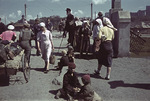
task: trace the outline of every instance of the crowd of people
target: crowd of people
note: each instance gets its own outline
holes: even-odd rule
[[[64,50],[62,52],[62,56],[58,65],[56,69],[60,70],[60,74],[63,67],[64,66],[68,66],[68,70],[63,79],[63,85],[62,89],[59,90],[55,97],[57,99],[61,96],[62,96],[68,99],[68,101],[72,101],[72,99],[79,99],[79,101],[92,101],[92,100],[94,96],[94,92],[90,84],[91,80],[90,79],[90,75],[85,74],[82,78],[83,86],[80,84],[76,74],[75,73],[75,67],[76,69],[74,52],[78,51],[79,52],[81,57],[84,51],[85,52],[87,56],[90,49],[90,37],[93,36],[93,41],[92,52],[97,55],[98,64],[98,68],[95,71],[95,75],[99,75],[100,77],[100,73],[102,65],[106,66],[107,67],[107,71],[105,79],[108,80],[110,79],[111,68],[112,64],[112,58],[113,54],[112,41],[114,38],[114,33],[117,29],[115,28],[107,17],[103,17],[102,11],[98,13],[98,17],[92,21],[86,20],[81,21],[78,17],[74,17],[74,16],[75,15],[71,14],[71,9],[67,7],[66,12],[67,16],[64,24],[63,19],[60,23],[60,31],[64,31],[62,37],[66,37],[68,33],[68,51]],[[31,28],[30,24],[26,22],[23,24],[23,28],[20,33],[19,35],[19,39],[18,41],[20,45],[25,51],[25,58],[27,61],[27,67],[30,67],[30,63],[31,45],[31,40],[35,40],[36,55],[42,57],[45,63],[44,69],[44,73],[48,73],[49,69],[50,59],[51,54],[54,49],[54,45],[52,35],[53,28],[53,24],[50,21],[50,19],[47,19],[47,22],[40,22],[39,19],[35,19],[35,23],[32,28]],[[16,35],[17,34],[13,31],[14,27],[13,25],[9,25],[7,31],[3,23],[1,21],[0,24],[0,36],[1,40],[15,41]]]

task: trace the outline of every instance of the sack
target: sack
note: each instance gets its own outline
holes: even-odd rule
[[[69,22],[69,25],[73,25],[74,23],[73,19],[72,21]]]
[[[50,64],[55,64],[55,55],[51,54],[49,61],[50,61]]]

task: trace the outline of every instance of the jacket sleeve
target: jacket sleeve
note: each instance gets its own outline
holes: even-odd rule
[[[73,92],[74,91],[73,88],[69,83],[69,81],[67,75],[64,75],[63,82],[63,88],[67,91]]]

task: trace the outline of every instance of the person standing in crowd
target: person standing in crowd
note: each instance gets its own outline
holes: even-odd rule
[[[76,65],[73,63],[69,63],[68,66],[68,70],[66,74],[64,75],[63,80],[63,88],[59,90],[55,97],[57,99],[61,97],[62,96],[65,98],[67,98],[67,101],[73,101],[73,99],[77,93],[78,92],[80,91],[81,85],[79,82],[79,81],[76,74],[75,75],[75,71]]]
[[[35,19],[35,24],[33,26],[33,30],[35,37],[35,42],[36,54],[38,56],[42,55],[41,54],[38,49],[37,44],[37,33],[40,32],[39,21],[40,23],[39,19]]]
[[[49,17],[47,20],[46,26],[47,30],[51,31],[52,34],[53,29],[53,25]]]
[[[81,42],[80,51],[80,55],[84,54],[82,53],[85,52],[86,52],[87,55],[90,47],[90,37],[92,34],[91,29],[90,31],[90,27],[88,21],[83,21],[83,24],[81,28],[80,29],[79,34],[81,38]]]
[[[86,74],[87,75],[83,75],[81,79],[83,83],[83,87],[82,85],[80,92],[77,94],[78,100],[79,101],[93,101],[94,95],[94,90],[92,89],[90,75]]]
[[[14,27],[13,25],[9,25],[8,28],[8,30],[7,30],[0,35],[0,39],[5,40],[11,41],[15,41],[16,37],[16,33],[13,31]]]
[[[101,41],[97,39],[97,37],[99,33],[100,28],[104,27],[103,26],[101,19],[96,19],[95,26],[94,24],[93,31],[93,53],[97,52],[98,50],[99,52],[99,49],[100,47],[99,48],[100,44]]]
[[[43,58],[45,62],[45,66],[44,69],[45,69],[44,73],[48,73],[49,69],[49,60],[51,53],[54,48],[53,42],[52,39],[52,33],[48,30],[46,29],[45,24],[46,23],[41,22],[40,25],[41,30],[37,35],[37,43],[38,49],[42,54],[42,58]]]
[[[61,31],[65,30],[64,29],[65,23],[63,19],[61,19],[59,25],[59,30],[61,35]]]
[[[80,29],[82,26],[83,22],[77,17],[75,17],[75,24],[74,28],[75,32],[74,39],[74,46],[73,46],[75,50],[75,51],[79,51],[80,50],[80,46],[79,33]]]
[[[1,22],[1,17],[0,19],[0,34],[2,34],[5,30],[6,32],[6,26],[4,25],[5,24]]]
[[[31,48],[30,41],[34,36],[34,34],[30,28],[30,24],[26,23],[25,25],[24,23],[24,28],[19,35],[19,39],[20,45],[25,51],[25,54],[26,64],[27,62],[26,66],[29,67],[30,67],[29,64],[30,64],[30,60]]]
[[[95,69],[95,74],[100,74],[100,72],[102,65],[106,66],[107,68],[107,73],[105,79],[108,80],[110,79],[111,68],[112,64],[112,56],[113,54],[112,41],[114,38],[114,30],[110,27],[108,26],[111,26],[110,20],[108,18],[104,18],[103,21],[103,25],[105,26],[101,28],[99,33],[98,35],[98,39],[102,40],[101,41],[99,53],[98,60],[98,67],[96,71]]]
[[[74,17],[71,13],[71,9],[69,8],[67,8],[66,11],[67,16],[66,21],[66,25],[64,31],[65,34],[67,30],[68,34],[69,32],[68,44],[72,44],[70,45],[73,46],[74,34]]]

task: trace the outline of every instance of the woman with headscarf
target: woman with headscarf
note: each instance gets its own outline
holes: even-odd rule
[[[112,41],[114,38],[114,31],[117,30],[117,29],[113,27],[113,26],[108,18],[104,17],[103,19],[103,23],[104,27],[101,28],[97,38],[101,40],[100,48],[99,52],[98,61],[98,69],[96,70],[95,71],[96,74],[101,74],[99,73],[103,64],[105,66],[107,67],[107,73],[105,79],[108,80],[110,79],[110,75],[112,62],[112,53],[113,55]]]
[[[53,49],[54,49],[52,38],[52,33],[48,30],[46,29],[45,24],[46,23],[41,22],[39,25],[41,29],[41,30],[37,35],[37,43],[38,49],[42,54],[42,58],[43,58],[45,62],[44,73],[48,73],[49,69],[49,60],[52,50]]]
[[[98,20],[97,18],[94,26],[93,29],[93,51],[94,53],[99,50],[99,46],[101,41],[97,39],[97,37],[99,33],[100,28],[104,27],[103,26],[102,21],[100,18]]]

